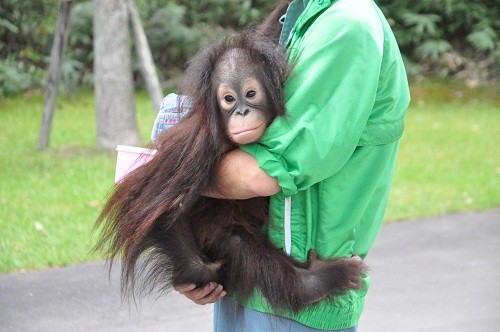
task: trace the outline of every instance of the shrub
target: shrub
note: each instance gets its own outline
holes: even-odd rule
[[[203,0],[197,1],[179,0],[175,1],[165,0],[138,0],[137,4],[152,51],[155,62],[164,78],[175,78],[183,68],[188,59],[207,41],[228,31],[241,28],[253,22],[258,22],[262,16],[273,3],[267,0],[252,1],[248,0]]]
[[[85,1],[74,4],[71,11],[68,41],[68,46],[66,50],[64,62],[62,70],[62,79],[63,85],[70,93],[80,86],[93,86],[93,60],[94,56],[93,49],[93,10],[91,1]]]
[[[41,85],[41,75],[43,75],[42,71],[34,67],[26,68],[24,64],[13,57],[9,55],[8,59],[0,60],[0,96],[12,96],[26,90],[31,87]]]
[[[465,80],[481,81],[498,77],[500,68],[500,26],[498,0],[427,0],[413,1],[376,0],[382,10],[386,14],[400,45],[410,75],[430,75],[444,77],[454,77]],[[135,0],[151,47],[154,60],[163,81],[175,81],[186,62],[205,42],[231,30],[238,29],[257,23],[273,7],[273,0]],[[49,60],[60,0],[45,0],[31,1],[3,0],[0,9],[0,81],[0,95],[11,95],[40,85]],[[91,86],[93,82],[92,0],[75,0],[72,6],[69,38],[62,71],[62,88],[70,92],[81,86]],[[141,83],[137,62],[133,55],[133,67],[137,84]]]
[[[58,0],[23,1],[11,0],[3,0],[0,9],[0,60],[0,96],[17,94],[29,88],[39,86],[43,76],[42,69],[47,66],[57,17]]]
[[[431,74],[446,77],[457,75],[465,76],[483,80],[497,76],[500,61],[499,50],[500,43],[499,38],[500,23],[498,19],[499,15],[499,8],[494,0],[425,0],[415,1],[403,0],[399,1],[387,0],[378,0],[379,5],[388,18],[393,28],[403,53],[413,69],[417,63],[420,72],[424,74]],[[484,67],[482,72],[473,68]]]

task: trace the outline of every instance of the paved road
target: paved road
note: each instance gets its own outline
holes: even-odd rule
[[[359,326],[359,332],[476,332],[496,332],[500,330],[500,209],[490,211],[431,218],[385,225],[374,247],[367,260],[371,268],[372,286],[368,295],[366,309]],[[94,263],[32,273],[0,275],[0,331],[10,332],[33,331],[47,332],[60,331],[146,331],[211,331],[212,306],[196,306],[178,294],[172,293],[155,301],[151,300],[141,302],[139,306],[122,304],[119,293],[116,270],[109,280],[104,263]]]

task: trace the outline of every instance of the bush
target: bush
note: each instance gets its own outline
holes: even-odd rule
[[[272,6],[274,2],[266,0],[251,1],[247,0],[207,0],[195,1],[179,0],[175,1],[167,0],[136,0],[137,6],[156,66],[162,80],[175,82],[184,68],[186,63],[205,42],[231,30],[239,29],[259,20]],[[87,84],[92,83],[92,10],[91,1],[87,0],[73,7],[71,19],[71,27],[69,39],[69,49],[67,59],[68,79],[63,80],[66,84],[70,83]],[[143,82],[138,70],[137,58],[133,52],[132,60],[135,80],[139,85]],[[81,57],[87,55],[86,59]]]
[[[195,1],[179,0],[175,1],[165,0],[138,0],[137,4],[153,55],[155,61],[164,79],[171,79],[177,77],[189,58],[207,41],[228,31],[242,28],[253,22],[258,22],[266,11],[273,3],[267,0],[252,1],[248,0],[205,0]]]
[[[23,1],[13,0],[2,0],[0,8],[0,60],[0,96],[17,94],[29,88],[40,86],[43,75],[42,69],[47,66],[57,17],[58,0]]]
[[[499,8],[496,0],[427,0],[415,1],[403,0],[399,1],[387,0],[379,0],[378,3],[390,22],[410,68],[418,68],[419,72],[427,75],[467,77],[479,80],[485,80],[498,76],[498,66],[500,62],[499,19]]]
[[[93,9],[91,0],[73,4],[71,12],[68,41],[62,72],[62,84],[69,92],[73,91],[80,86],[92,86],[94,81],[93,78],[93,60],[94,56],[93,49]]]
[[[148,11],[148,20],[143,17],[144,27],[153,56],[155,63],[158,67],[163,77],[169,78],[177,76],[179,71],[184,65],[186,60],[193,55],[200,45],[203,35],[203,31],[187,25],[186,8],[180,5],[169,2],[164,6],[156,8],[149,6]]]
[[[27,70],[22,62],[18,61],[10,55],[7,59],[0,61],[0,96],[12,96],[26,90],[31,87],[37,86],[41,86],[41,80],[40,78],[43,74],[42,70],[32,67]]]
[[[410,1],[378,0],[379,5],[388,18],[398,40],[410,75],[419,75],[449,77],[478,82],[498,77],[500,65],[500,28],[498,0],[430,0]],[[155,63],[164,82],[175,81],[187,61],[207,40],[212,39],[228,31],[256,24],[270,11],[274,1],[264,0],[135,0],[148,38]],[[48,68],[50,53],[60,0],[19,1],[15,0],[3,0],[0,9],[0,60],[0,95],[14,94],[41,85],[44,70]],[[93,86],[93,55],[92,0],[75,0],[72,7],[69,38],[62,71],[62,88],[70,92],[81,86]],[[133,58],[134,77],[137,83],[142,83],[134,53]]]

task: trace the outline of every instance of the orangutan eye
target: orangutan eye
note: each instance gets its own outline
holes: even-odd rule
[[[256,93],[256,91],[254,90],[250,90],[246,93],[246,97],[248,98],[252,98],[255,97]]]
[[[231,103],[235,101],[235,98],[231,95],[226,95],[225,97],[224,95],[224,100],[229,103]]]

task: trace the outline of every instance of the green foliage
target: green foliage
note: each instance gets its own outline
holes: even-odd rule
[[[9,55],[15,55],[16,59],[31,64],[38,65],[42,63],[44,58],[50,51],[52,35],[55,29],[55,24],[57,16],[57,1],[53,0],[26,1],[10,0],[3,0],[0,9],[0,58],[5,58]]]
[[[422,59],[428,58],[432,60],[438,60],[439,56],[451,50],[452,46],[448,41],[441,39],[428,39],[423,41],[419,46],[415,48],[414,54],[418,57]]]
[[[7,96],[12,96],[26,90],[31,87],[41,86],[42,83],[43,71],[33,66],[27,68],[23,62],[16,60],[14,56],[9,56],[5,59],[0,61],[0,97]]]
[[[212,39],[229,30],[238,29],[260,20],[264,13],[274,4],[270,0],[206,0],[198,1],[176,0],[136,0],[137,5],[156,65],[163,80],[175,79],[184,67],[187,61],[208,39]],[[0,94],[15,94],[30,88],[39,86],[29,75],[36,71],[47,70],[60,0],[23,1],[11,0],[3,0],[0,9],[0,58],[7,60],[1,60]],[[69,38],[62,69],[62,91],[73,92],[80,86],[93,86],[93,39],[92,0],[79,0],[72,3]],[[133,52],[133,67],[136,72],[134,76],[139,84],[141,80],[138,71],[137,60]]]
[[[215,38],[228,31],[242,28],[260,21],[266,9],[273,5],[272,1],[264,0],[253,1],[247,0],[205,0],[197,1],[179,0],[175,1],[165,0],[138,0],[137,4],[153,55],[155,63],[165,79],[175,78],[184,67],[188,59],[207,41]]]
[[[51,39],[54,31],[57,14],[57,6],[53,5],[58,2],[54,0],[26,1],[9,0],[2,0],[0,7],[0,60],[0,92],[0,96],[10,95],[19,93],[31,87],[36,87],[40,85],[41,75],[41,70],[46,66],[51,47]]]
[[[496,33],[491,27],[485,26],[484,28],[478,29],[469,34],[466,38],[468,42],[472,44],[477,49],[480,51],[493,51],[495,48],[495,43],[498,39]]]
[[[0,62],[0,96],[5,96],[14,95],[26,89],[31,85],[31,81],[29,75],[19,70],[18,66],[19,64],[11,57],[7,58],[7,59]]]
[[[500,60],[498,56],[500,25],[498,18],[500,14],[497,0],[431,0],[409,1],[378,0],[377,2],[389,20],[391,24],[401,48],[409,63],[418,63],[420,71],[426,74],[440,74],[448,76],[479,66],[485,61],[489,63],[488,68],[484,72],[482,79],[488,79],[496,76]],[[458,61],[449,62],[450,54]],[[469,77],[474,73],[468,73]]]
[[[155,8],[150,5],[147,9],[151,16],[147,20],[143,19],[144,27],[152,52],[155,63],[164,77],[170,77],[176,74],[175,71],[183,66],[186,60],[195,53],[199,46],[203,36],[202,30],[193,28],[187,25],[186,12],[186,8],[177,4],[169,2],[164,7]]]
[[[70,18],[70,32],[68,38],[68,45],[63,66],[62,77],[62,85],[68,91],[75,91],[80,86],[93,86],[93,9],[91,0],[78,3],[75,3],[72,7]]]
[[[265,13],[264,9],[272,5],[272,1],[232,0],[202,0],[198,1],[182,0],[178,0],[175,2],[187,8],[190,13],[193,13],[189,21],[194,27],[202,21],[210,26],[220,26],[226,28],[233,28],[242,27],[259,21],[263,13]]]
[[[425,0],[413,1],[376,0],[388,18],[400,45],[410,75],[433,75],[471,79],[479,81],[497,77],[500,73],[500,16],[498,0]],[[249,28],[258,24],[274,5],[274,0],[135,0],[150,44],[154,60],[164,84],[175,81],[191,56],[209,40],[216,38],[228,31]],[[40,73],[48,68],[52,41],[55,29],[60,0],[40,0],[34,1],[2,0],[0,7],[0,76],[0,95],[15,94],[30,88],[36,88],[42,82]],[[69,92],[75,91],[79,86],[93,86],[93,43],[92,0],[73,0],[70,22],[70,31],[62,75],[62,89]],[[141,80],[138,70],[137,59],[133,58],[134,77],[139,85]]]

